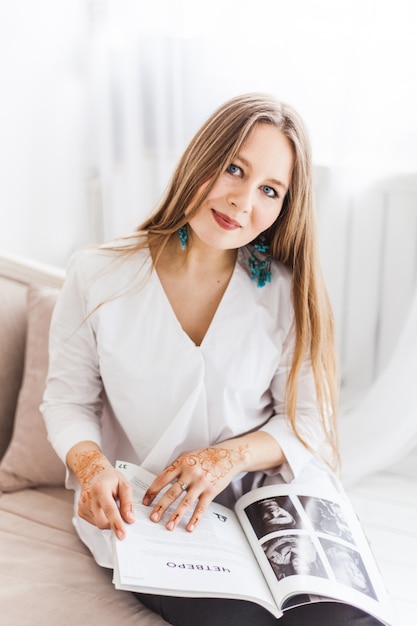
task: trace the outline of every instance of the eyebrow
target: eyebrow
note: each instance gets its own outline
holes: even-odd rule
[[[288,187],[281,181],[278,180],[274,178],[268,178],[269,181],[278,186],[279,186],[286,192],[288,191]],[[236,154],[236,159],[240,160],[246,167],[251,168],[252,168],[251,163],[246,159],[238,154],[237,156]]]

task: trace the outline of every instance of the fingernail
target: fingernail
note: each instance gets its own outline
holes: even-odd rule
[[[153,512],[150,517],[151,520],[155,522],[158,522],[159,520],[159,516],[158,512]]]
[[[116,529],[116,535],[119,540],[122,540],[124,538],[124,534],[120,529]]]
[[[188,527],[188,531],[191,532],[193,532],[195,528],[195,524],[190,524]]]
[[[168,530],[174,530],[175,526],[175,522],[171,520],[171,521],[168,522],[166,527],[167,527]]]
[[[127,521],[133,522],[134,521],[134,517],[133,512],[129,511],[128,511],[126,515],[127,519]]]

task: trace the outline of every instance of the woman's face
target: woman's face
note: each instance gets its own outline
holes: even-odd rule
[[[219,179],[195,215],[189,220],[189,224],[197,240],[210,247],[223,250],[239,248],[254,240],[258,235],[269,228],[276,220],[282,208],[284,199],[290,184],[294,159],[291,145],[288,139],[282,132],[272,125],[260,123],[253,130],[236,157]]]

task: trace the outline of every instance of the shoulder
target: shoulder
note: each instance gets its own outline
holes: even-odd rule
[[[143,279],[144,274],[149,274],[151,263],[149,251],[146,249],[127,254],[117,250],[100,247],[79,250],[72,255],[67,265],[66,282],[81,289],[92,293],[97,292],[101,295],[111,296],[124,290],[129,289],[137,282]]]
[[[150,258],[149,250],[140,250],[130,253],[125,253],[112,248],[98,247],[77,250],[70,258],[67,267],[67,273],[73,272],[77,272],[84,275],[89,278],[93,278],[103,273],[108,274],[113,278],[118,273],[122,273],[128,271],[137,271],[140,266],[147,263]]]

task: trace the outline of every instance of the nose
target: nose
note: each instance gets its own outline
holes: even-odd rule
[[[235,207],[239,212],[249,213],[252,211],[254,198],[253,197],[253,191],[250,185],[241,184],[238,189],[235,189],[229,193],[228,198],[229,203]]]

